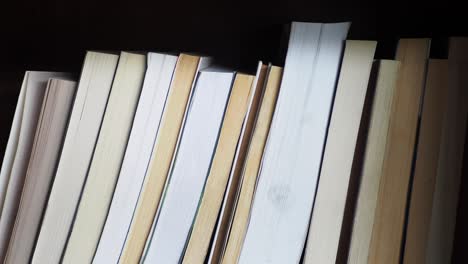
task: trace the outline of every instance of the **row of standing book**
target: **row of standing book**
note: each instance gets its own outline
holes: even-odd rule
[[[346,40],[350,23],[325,24],[293,22],[284,68],[260,62],[254,75],[216,66],[211,58],[187,54],[135,53],[123,52],[119,54],[87,52],[78,82],[70,73],[27,71],[22,85],[0,174],[0,261],[7,263],[299,263],[449,263],[453,243],[468,105],[468,38],[450,38],[448,59],[430,59],[430,39],[400,39],[394,61],[374,59],[377,41]]]

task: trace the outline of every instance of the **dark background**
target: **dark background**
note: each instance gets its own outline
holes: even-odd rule
[[[172,0],[156,1],[116,1],[62,0],[28,1],[14,0],[10,2],[2,1],[0,6],[0,163],[3,156],[23,75],[25,70],[50,70],[79,72],[84,55],[86,50],[117,50],[195,52],[215,56],[222,63],[239,69],[250,70],[259,59],[279,65],[283,63],[280,50],[284,45],[283,25],[293,21],[330,22],[352,21],[349,39],[370,39],[379,41],[376,58],[393,58],[398,37],[433,37],[431,56],[437,58],[446,57],[447,36],[468,36],[465,7],[441,0],[437,4],[388,1],[332,1],[318,0],[300,1],[296,0],[276,2],[270,1],[176,1]],[[453,262],[462,264],[466,259],[465,246],[468,241],[468,231],[464,224],[468,222],[468,169],[465,165],[464,172]]]

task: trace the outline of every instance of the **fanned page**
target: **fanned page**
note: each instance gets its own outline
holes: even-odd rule
[[[255,79],[252,87],[253,91],[249,99],[249,107],[242,128],[241,137],[237,146],[229,177],[225,191],[222,206],[218,217],[217,224],[210,252],[209,261],[211,263],[220,261],[220,256],[224,250],[231,223],[239,184],[248,146],[250,142],[253,128],[260,101],[264,87],[264,83],[268,68],[261,62],[259,62]]]
[[[53,72],[36,72],[30,71],[25,74],[24,85],[24,105],[21,118],[21,122],[16,146],[16,150],[11,164],[6,163],[5,176],[9,177],[0,219],[0,261],[3,263],[19,205],[19,203],[33,144],[37,125],[47,85],[48,78],[59,77],[66,77],[70,74]]]
[[[463,159],[468,111],[468,38],[450,38],[449,43],[449,52],[448,61],[449,65],[448,108],[445,114],[443,127],[441,144],[433,203],[430,228],[428,242],[428,249],[426,253],[426,260],[428,264],[449,263],[451,258],[452,254],[459,195],[459,191],[462,173]]]
[[[198,70],[209,64],[209,59],[185,54],[180,54],[175,69],[173,78],[156,140],[154,146],[150,162],[132,220],[119,261],[121,263],[137,263],[140,259],[143,253],[146,241],[150,233],[153,221],[159,205],[161,195],[173,158],[176,149],[177,143],[190,97],[192,93]]]
[[[235,78],[232,90],[226,111],[217,145],[210,168],[206,183],[203,189],[201,200],[189,238],[182,263],[201,263],[205,260],[215,226],[229,179],[234,157],[235,157],[236,147],[240,141],[242,126],[246,117],[249,104],[249,97],[253,96],[255,90],[253,85],[254,76],[245,74],[238,73]]]
[[[318,186],[309,231],[304,263],[332,263],[337,262],[338,250],[341,234],[346,202],[358,135],[361,122],[371,69],[377,42],[373,41],[361,41],[347,40],[333,107],[320,174]]]
[[[146,55],[122,52],[119,61],[103,120],[90,167],[77,210],[71,233],[63,257],[63,263],[90,263],[94,255],[110,204],[114,190],[115,184],[120,171],[122,160],[124,156],[131,128],[142,87],[146,66]]]
[[[95,263],[117,263],[130,225],[140,191],[149,163],[154,143],[157,136],[160,123],[173,73],[177,60],[176,56],[153,53],[148,53],[147,58],[147,67],[145,78],[132,129],[122,166],[107,218],[93,261]]]
[[[101,124],[119,56],[110,54],[88,52],[85,59],[66,134],[60,159],[44,216],[31,263],[59,263],[70,229],[84,180],[87,173]]]
[[[403,263],[407,264],[418,263],[426,263],[426,254],[429,229],[432,210],[433,195],[435,189],[437,170],[437,166],[439,158],[443,120],[446,110],[448,87],[448,64],[447,60],[438,60],[430,59],[428,65],[428,70],[424,94],[420,125],[417,148],[415,155],[415,159],[414,170],[406,231],[405,248],[404,252]]]
[[[252,138],[249,147],[239,188],[239,194],[236,203],[231,227],[229,232],[226,236],[226,250],[223,245],[216,249],[215,245],[212,246],[209,263],[219,263],[221,259],[223,263],[236,263],[238,259],[247,227],[247,224],[256,182],[262,156],[275,106],[282,75],[282,68],[274,66],[270,66],[266,78],[266,86],[262,98],[260,109],[257,118]]]
[[[62,144],[76,88],[76,83],[71,81],[55,79],[50,79],[45,94],[36,131],[35,137],[19,207],[7,254],[6,263],[25,263],[29,262],[32,252],[50,187],[54,175]]]
[[[250,221],[241,253],[239,263],[294,263],[299,262],[305,242],[316,186],[332,101],[338,74],[344,42],[350,23],[327,24],[307,23],[293,23],[292,26],[284,73],[275,113],[263,159],[258,185],[253,203]]]
[[[368,257],[378,193],[385,153],[390,117],[392,105],[400,63],[398,61],[386,60],[382,60],[378,65],[378,72],[373,99],[367,136],[366,145],[363,156],[362,169],[360,174],[361,180],[356,205],[348,256],[348,263],[355,264],[366,263]]]
[[[193,95],[191,99],[176,155],[168,178],[169,182],[162,198],[160,211],[154,221],[154,227],[143,261],[149,263],[176,263],[181,260],[188,237],[211,163],[218,138],[234,76],[234,72],[225,72],[215,68],[200,71]]]

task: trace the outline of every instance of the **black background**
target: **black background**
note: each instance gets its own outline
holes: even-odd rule
[[[446,57],[447,36],[468,36],[468,26],[465,8],[445,1],[432,4],[427,2],[415,3],[388,1],[326,1],[322,0],[294,1],[186,1],[167,0],[161,1],[98,1],[80,0],[10,1],[1,0],[0,7],[0,161],[3,156],[24,70],[50,70],[79,72],[84,55],[86,50],[117,50],[180,51],[201,53],[217,57],[221,63],[237,68],[248,70],[255,66],[258,59],[279,65],[283,63],[280,54],[282,39],[283,25],[292,21],[331,22],[352,21],[349,39],[370,39],[379,41],[376,58],[393,58],[398,37],[433,37],[431,57],[442,58]],[[468,221],[467,177],[468,171],[465,165],[459,212],[453,263],[462,263],[465,255],[463,246],[467,243],[468,231],[463,223]]]

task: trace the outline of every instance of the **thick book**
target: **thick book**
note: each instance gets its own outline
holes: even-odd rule
[[[150,163],[148,169],[135,210],[132,220],[120,258],[120,263],[137,263],[140,259],[143,253],[159,203],[166,179],[172,162],[185,114],[197,75],[199,69],[206,67],[209,63],[209,59],[191,55],[181,54],[178,59],[175,69],[173,78],[156,140],[154,145]]]
[[[87,174],[106,106],[119,56],[111,54],[88,52],[85,59],[70,118],[57,170],[43,219],[32,260],[32,263],[55,263],[59,262],[69,234],[84,181]]]
[[[350,242],[348,253],[348,263],[353,264],[367,263],[372,232],[375,219],[375,213],[377,202],[378,193],[386,149],[389,123],[391,116],[391,112],[400,63],[392,60],[382,60],[375,64],[378,72],[376,77],[375,86],[370,115],[364,153],[362,159],[362,167],[359,173],[361,178],[356,202]]]
[[[47,85],[49,78],[67,78],[70,74],[54,72],[40,72],[28,71],[25,74],[17,106],[6,153],[0,174],[1,187],[0,194],[1,209],[0,226],[0,261],[3,262],[5,257],[18,209],[32,149],[36,130]]]
[[[155,140],[158,134],[158,131],[174,70],[177,60],[177,56],[154,53],[148,53],[147,58],[147,68],[144,82],[134,120],[132,128],[118,180],[109,211],[93,261],[96,263],[117,263],[128,231],[138,198],[142,184],[146,174]]]
[[[426,263],[426,250],[429,248],[427,243],[436,181],[437,169],[440,151],[443,122],[446,109],[446,103],[448,87],[448,64],[447,60],[435,60],[431,59],[428,64],[428,68],[421,117],[415,161],[408,215],[403,263]]]
[[[265,151],[257,188],[253,202],[249,224],[240,256],[240,263],[292,263],[300,261],[306,238],[320,166],[332,102],[338,76],[344,43],[350,23],[325,24],[315,23],[296,23],[292,24],[283,77],[276,107]]]
[[[418,117],[426,73],[426,66],[429,53],[430,39],[400,39],[398,46],[396,58],[401,64],[392,107],[387,139],[387,145],[380,183],[375,214],[375,218],[370,245],[368,261],[372,263],[396,263],[400,260],[401,242],[402,242],[408,191],[418,123]]]
[[[205,259],[218,216],[229,179],[230,174],[238,143],[240,139],[243,124],[246,119],[247,112],[249,107],[249,99],[253,97],[256,91],[254,84],[255,76],[246,74],[238,73],[235,78],[224,118],[217,145],[213,157],[198,209],[196,214],[183,259],[183,263],[202,263]]]
[[[235,73],[215,67],[211,67],[201,71],[198,76],[177,149],[164,192],[159,211],[155,217],[151,236],[147,242],[147,246],[142,261],[150,263],[177,263],[183,256],[184,250],[210,167],[219,136]]]
[[[249,100],[249,108],[247,111],[246,119],[243,124],[239,142],[237,147],[225,192],[221,209],[219,214],[208,261],[212,262],[219,256],[213,254],[216,252],[221,252],[225,245],[227,234],[229,231],[232,220],[233,212],[242,171],[247,153],[247,149],[250,143],[255,120],[264,86],[265,77],[266,77],[267,66],[260,62],[259,62],[256,75],[254,82],[255,92]]]
[[[318,185],[309,231],[304,263],[333,263],[337,261],[339,244],[342,231],[342,226],[353,163],[356,151],[357,142],[367,91],[376,45],[376,41],[361,41],[347,40],[346,44],[331,116]]]
[[[136,109],[140,95],[146,67],[146,55],[121,52],[119,61],[109,97],[99,135],[85,184],[83,189],[71,232],[63,257],[63,263],[90,263],[94,255],[108,211],[125,152]]]
[[[237,263],[240,252],[247,227],[249,215],[262,157],[275,107],[282,75],[282,68],[274,66],[269,66],[265,82],[265,87],[262,95],[261,104],[256,119],[254,131],[249,146],[240,182],[238,193],[233,211],[233,218],[230,230],[224,235],[219,235],[216,237],[211,250],[209,263]]]
[[[6,263],[28,263],[30,259],[41,220],[55,172],[67,126],[70,113],[76,89],[76,82],[58,79],[49,79],[43,101],[27,171],[19,207],[7,252]]]
[[[448,263],[451,261],[455,228],[462,171],[468,111],[468,38],[450,38],[449,43],[449,51],[448,60],[449,66],[448,100],[447,104],[448,108],[445,114],[442,134],[442,138],[436,180],[428,241],[428,247],[426,255],[426,263],[434,264],[439,263]]]

